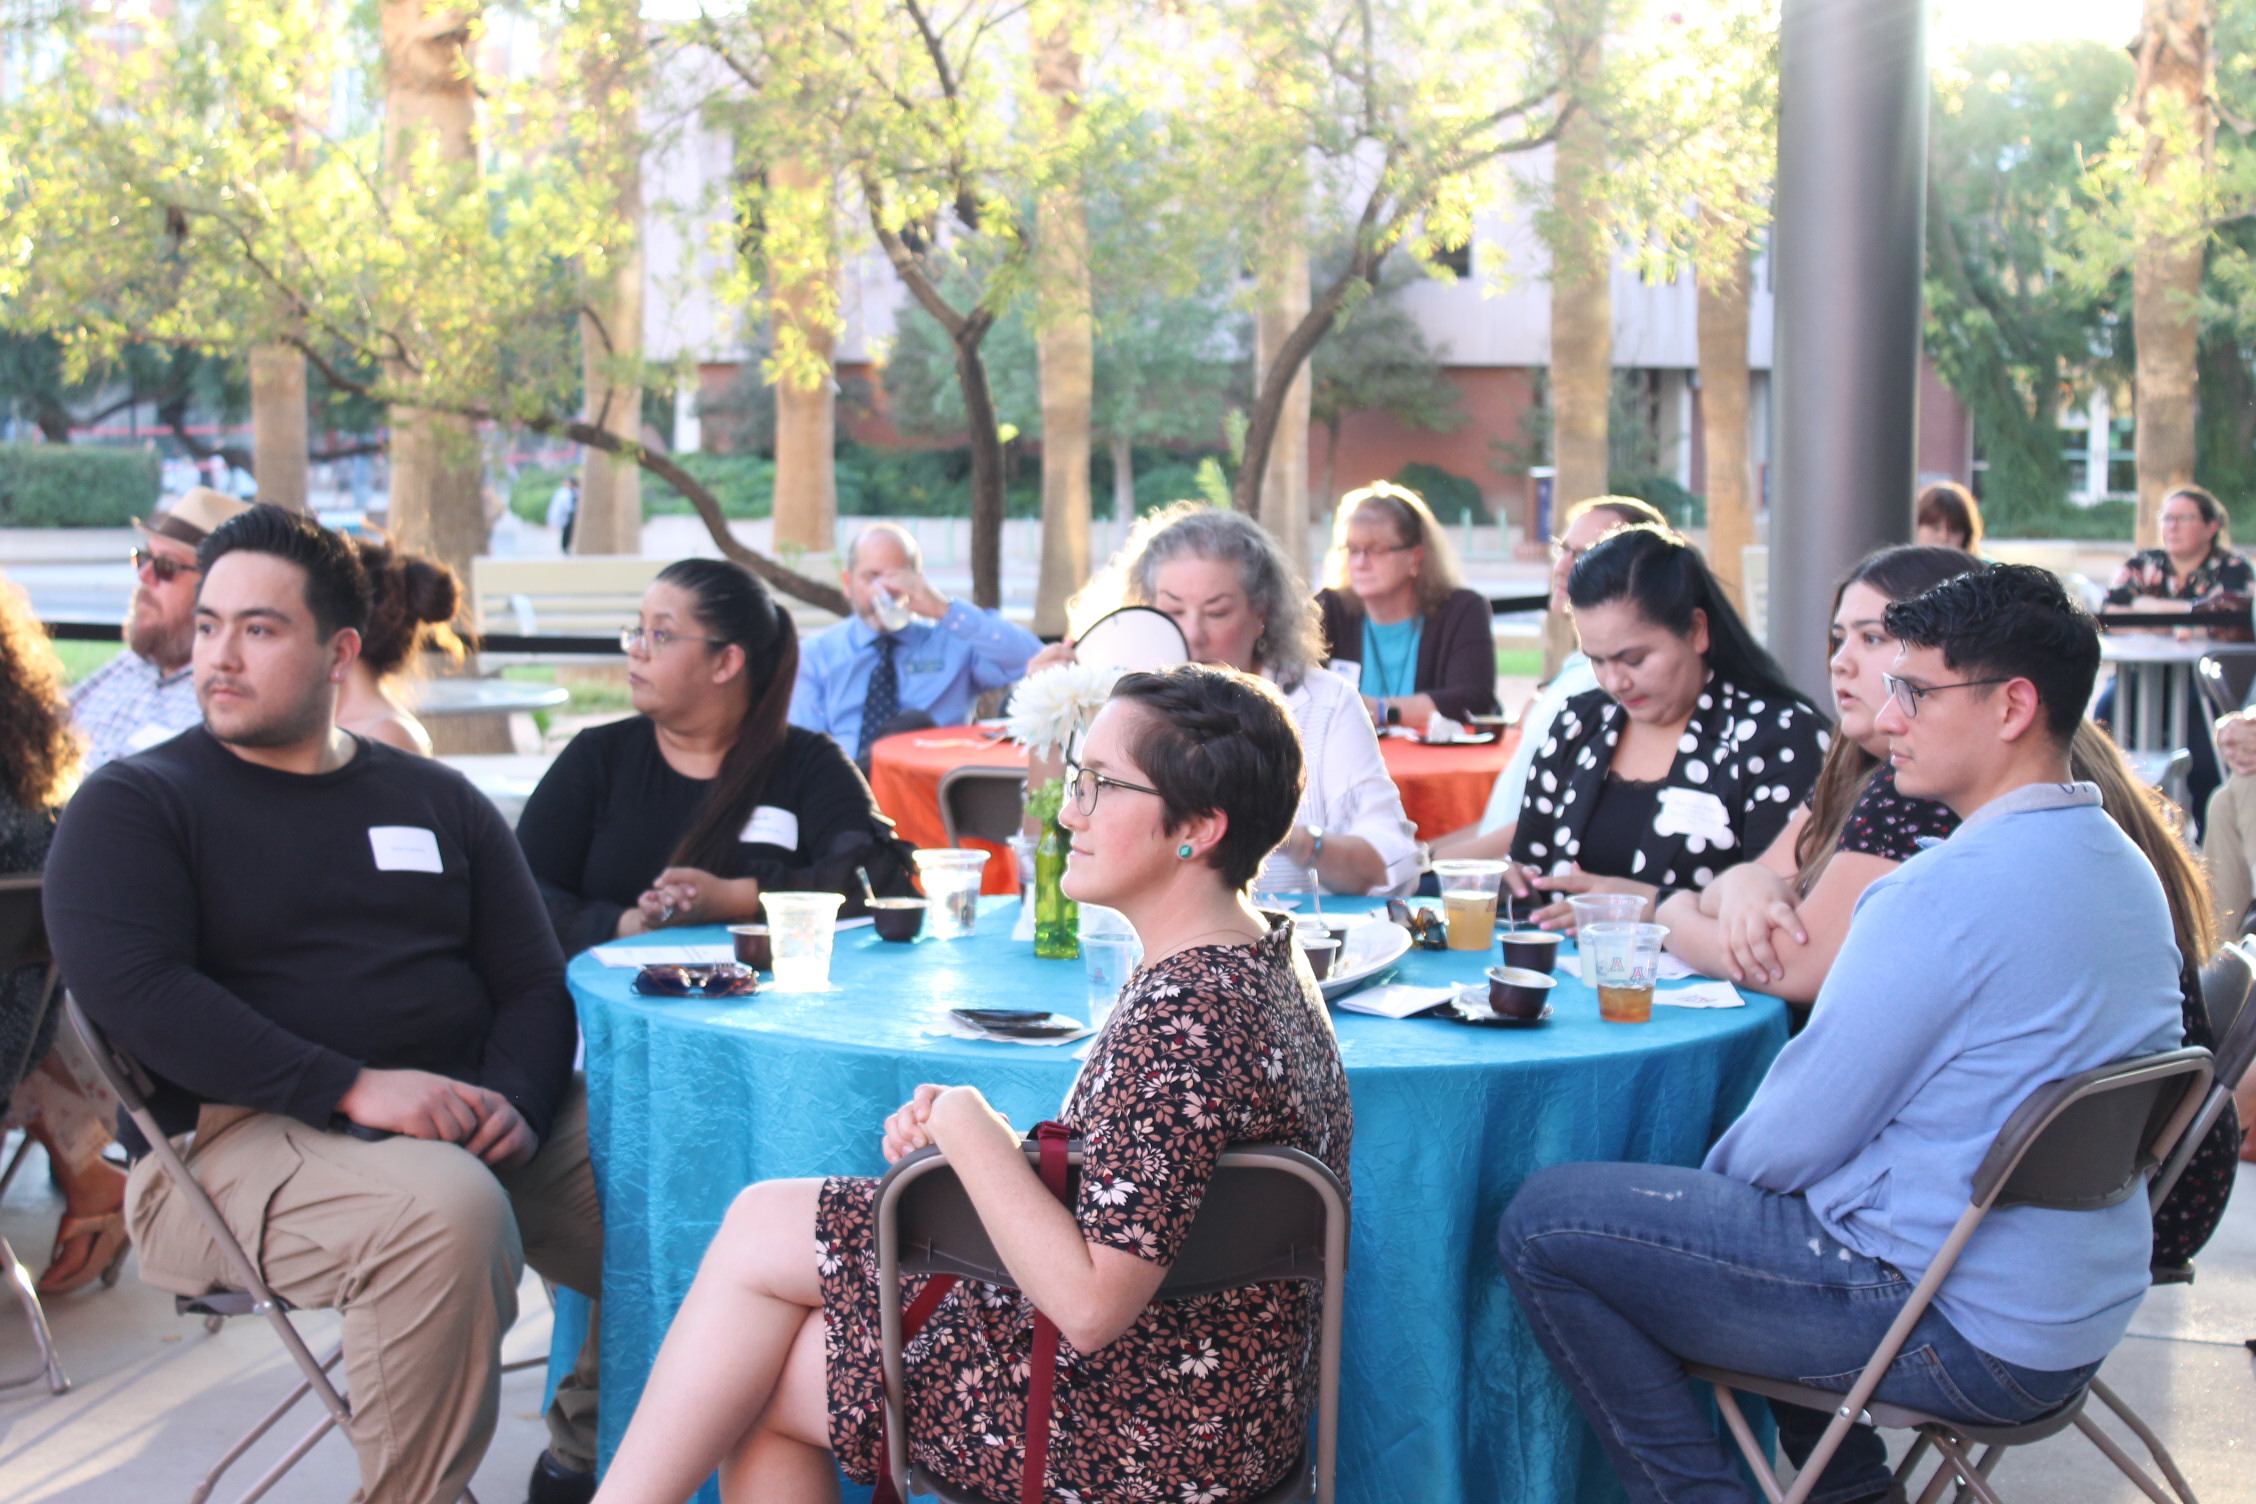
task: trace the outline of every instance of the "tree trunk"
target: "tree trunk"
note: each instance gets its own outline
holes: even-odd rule
[[[381,0],[380,16],[385,68],[385,170],[396,192],[472,190],[477,172],[475,133],[476,95],[469,46],[477,15],[472,7],[446,8],[434,0]],[[484,549],[486,530],[482,497],[483,463],[468,419],[396,404],[390,409],[391,449],[389,528],[404,547],[432,554],[468,578],[471,560]],[[416,377],[403,361],[385,365],[388,381],[410,387]]]
[[[1066,631],[1066,604],[1089,574],[1091,509],[1089,474],[1093,393],[1094,330],[1086,210],[1078,182],[1069,171],[1043,188],[1038,199],[1035,253],[1036,339],[1042,425],[1042,548],[1033,630],[1046,637]],[[1073,130],[1081,111],[1082,63],[1074,38],[1074,0],[1052,0],[1035,8],[1035,79],[1048,111],[1045,134],[1055,156],[1070,161]]]
[[[611,157],[615,242],[602,283],[592,290],[593,308],[580,316],[585,420],[639,447],[642,442],[642,387],[639,373],[644,349],[644,253],[641,232],[643,210],[638,112],[629,91],[605,89],[603,142]],[[573,553],[583,555],[640,555],[642,518],[641,471],[637,464],[593,448],[584,450],[579,504],[574,527]],[[614,98],[626,101],[614,114],[608,103]]]
[[[1701,271],[1697,285],[1698,355],[1710,565],[1744,615],[1748,608],[1742,550],[1755,541],[1752,458],[1748,437],[1750,377],[1747,357],[1752,278],[1751,253],[1742,246],[1727,265]]]
[[[1277,417],[1259,494],[1258,518],[1304,575],[1308,566],[1308,437],[1312,379],[1303,358],[1286,392]],[[1273,214],[1260,251],[1256,290],[1255,361],[1257,379],[1267,377],[1284,357],[1286,343],[1308,316],[1311,305],[1308,248],[1296,196]]]
[[[2161,202],[2145,211],[2159,221],[2142,227],[2133,265],[2135,377],[2135,446],[2138,487],[2136,542],[2142,548],[2157,544],[2160,504],[2173,487],[2193,482],[2196,447],[2196,370],[2205,233],[2189,224],[2199,211],[2201,191],[2213,169],[2214,115],[2210,105],[2212,14],[2210,0],[2145,0],[2133,116],[2142,133],[2141,181]]]
[[[1608,416],[1611,388],[1610,244],[1594,227],[1603,224],[1607,146],[1603,124],[1591,111],[1577,110],[1563,127],[1554,156],[1554,196],[1563,237],[1552,249],[1550,320],[1550,385],[1553,419],[1553,528],[1569,506],[1608,491]],[[1555,671],[1574,645],[1571,625],[1553,615],[1546,618],[1544,638],[1547,675]],[[1598,65],[1593,52],[1585,69],[1593,74]]]
[[[1322,495],[1336,507],[1339,495],[1337,480],[1337,455],[1341,438],[1342,416],[1336,412],[1327,424],[1327,442],[1322,477]]]
[[[1137,510],[1132,440],[1126,433],[1116,433],[1110,440],[1113,474],[1113,520],[1115,533],[1134,522]]]
[[[779,274],[774,316],[813,359],[786,362],[775,385],[776,406],[774,536],[777,548],[826,553],[836,547],[835,380],[833,361],[836,313],[835,256],[827,230],[834,205],[833,182],[827,169],[803,160],[784,159],[770,170],[771,189],[811,200],[809,214],[826,227],[817,264]]]
[[[308,427],[305,359],[294,346],[277,343],[255,346],[248,355],[257,495],[259,501],[302,513],[308,508]]]
[[[971,464],[970,547],[974,604],[989,611],[1001,606],[1000,561],[1004,500],[1004,455],[994,405],[980,347],[992,321],[982,313],[966,323],[964,331],[954,339],[957,373],[966,415]]]

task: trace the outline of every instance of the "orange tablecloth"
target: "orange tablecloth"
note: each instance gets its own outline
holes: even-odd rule
[[[900,835],[921,848],[946,844],[937,791],[942,775],[959,766],[1025,769],[1025,750],[1009,740],[990,740],[988,731],[969,726],[900,733],[877,741],[872,748],[871,784],[880,810],[895,821]],[[1403,738],[1382,738],[1382,754],[1420,838],[1430,840],[1477,822],[1517,740],[1516,729],[1492,744],[1473,746],[1429,746]],[[967,838],[966,844],[997,853],[985,868],[983,892],[1015,893],[1016,879],[1008,849]]]

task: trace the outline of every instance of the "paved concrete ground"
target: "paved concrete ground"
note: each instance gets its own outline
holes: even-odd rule
[[[56,1399],[36,1385],[0,1391],[0,1499],[12,1504],[177,1504],[211,1460],[290,1382],[292,1372],[268,1329],[242,1318],[207,1336],[198,1320],[173,1316],[169,1297],[139,1284],[129,1266],[121,1285],[55,1301],[49,1315],[75,1389]],[[2256,1370],[2242,1340],[2256,1335],[2256,1167],[2244,1167],[2238,1194],[2217,1237],[2199,1259],[2196,1284],[2153,1291],[2104,1373],[2111,1384],[2163,1434],[2204,1504],[2256,1502]],[[2079,1433],[2072,1431],[2007,1458],[1997,1477],[2006,1499],[2034,1504],[2136,1504],[2140,1496]],[[514,1504],[546,1434],[537,1412],[544,1378],[537,1368],[504,1379],[499,1433],[473,1485],[483,1504]],[[36,1152],[0,1210],[0,1228],[34,1269],[40,1266],[58,1209]],[[278,1504],[341,1504],[357,1481],[349,1447],[330,1436],[271,1497]],[[549,1324],[540,1285],[529,1278],[522,1296],[526,1314],[506,1347],[511,1358],[545,1352]],[[31,1346],[11,1300],[0,1306],[0,1378],[29,1371]],[[334,1318],[318,1314],[299,1318],[316,1349],[334,1336]]]

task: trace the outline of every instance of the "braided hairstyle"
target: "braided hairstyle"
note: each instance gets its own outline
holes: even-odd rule
[[[1218,810],[1227,816],[1227,830],[1206,858],[1232,889],[1248,889],[1266,857],[1290,834],[1306,779],[1300,736],[1281,692],[1266,680],[1221,667],[1191,664],[1163,672],[1126,674],[1115,685],[1111,698],[1133,702],[1149,712],[1127,738],[1130,755],[1163,800],[1166,830],[1172,834],[1193,818]]]

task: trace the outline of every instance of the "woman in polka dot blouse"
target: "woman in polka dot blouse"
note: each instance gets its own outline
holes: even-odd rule
[[[1577,631],[1601,687],[1567,701],[1534,759],[1510,852],[1529,872],[1513,879],[1556,900],[1537,912],[1537,922],[1554,929],[1570,927],[1569,894],[1593,891],[1632,891],[1654,901],[1673,891],[1704,888],[1716,874],[1768,846],[1815,781],[1829,742],[1827,723],[1751,635],[1693,546],[1666,528],[1639,526],[1616,531],[1582,555],[1567,583]]]

